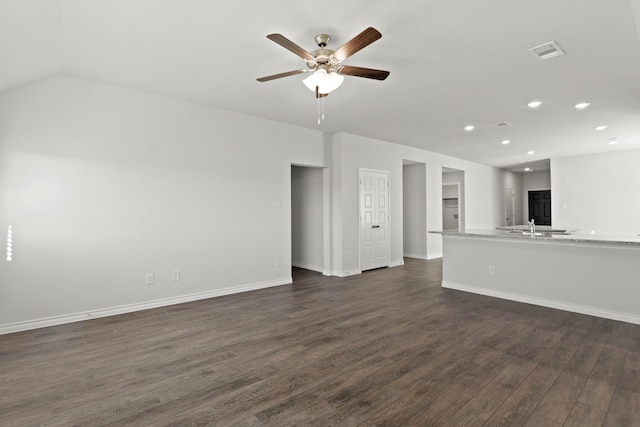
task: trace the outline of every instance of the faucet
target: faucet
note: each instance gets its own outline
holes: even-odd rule
[[[531,219],[528,223],[529,228],[530,226],[530,233],[533,234],[535,233],[535,226],[534,219]]]

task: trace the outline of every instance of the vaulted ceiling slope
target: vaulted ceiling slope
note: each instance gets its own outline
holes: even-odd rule
[[[411,0],[392,3],[380,0],[327,0],[323,2],[232,0],[0,0],[0,89],[6,89],[55,74],[62,73],[163,94],[265,118],[328,132],[341,131],[411,146],[500,167],[518,169],[529,162],[561,156],[640,148],[640,0],[499,0],[483,1]],[[370,25],[378,29],[383,37],[343,63],[392,71],[384,82],[347,76],[342,86],[324,100],[325,120],[318,126],[316,120],[317,104],[313,93],[303,86],[301,74],[260,84],[255,78],[304,67],[304,61],[264,37],[279,32],[305,49],[315,50],[314,35],[325,32],[331,36],[329,47],[335,49]],[[544,61],[532,54],[529,49],[554,40],[567,54]],[[592,103],[586,110],[576,110],[574,104],[585,101]],[[537,98],[544,103],[533,110],[526,103]],[[476,126],[472,132],[462,130],[467,123]],[[611,137],[620,140],[615,146],[606,143]],[[609,126],[603,131],[593,129],[599,124]]]

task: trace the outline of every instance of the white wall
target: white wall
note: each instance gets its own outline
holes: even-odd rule
[[[465,173],[464,200],[464,213],[465,229],[479,229],[494,228],[502,224],[504,196],[503,179],[505,171],[472,163],[468,167],[464,169]]]
[[[0,231],[12,224],[14,232],[14,256],[11,262],[0,260],[0,326],[57,316],[122,307],[194,295],[202,297],[237,289],[267,286],[291,282],[291,256],[290,183],[291,163],[324,166],[323,137],[321,132],[276,123],[151,94],[60,75],[0,94],[1,138]],[[154,286],[145,285],[145,273],[156,273]],[[171,270],[181,269],[181,281],[171,282]],[[275,267],[275,259],[281,260],[281,267]]]
[[[409,257],[423,259],[427,259],[427,228],[426,215],[427,203],[426,180],[426,165],[422,163],[420,164],[403,165],[403,234],[404,256]]]
[[[443,199],[457,199],[459,198],[458,191],[458,185],[456,184],[447,184],[445,181],[446,174],[443,174],[443,184],[442,195]]]
[[[291,211],[291,164],[329,168],[323,170],[323,249],[325,274],[346,275],[359,272],[358,167],[389,171],[391,182],[391,264],[403,263],[403,222],[402,159],[426,163],[427,230],[441,230],[442,166],[465,171],[465,217],[470,228],[490,228],[500,224],[501,170],[388,142],[340,133],[332,135],[247,116],[153,94],[67,76],[56,76],[0,93],[0,233],[11,223],[14,232],[13,261],[0,258],[0,333],[192,300],[291,282],[292,234]],[[427,233],[427,258],[442,256],[441,236]],[[145,285],[145,274],[155,273],[155,284]],[[180,269],[181,281],[171,281],[171,272]]]
[[[455,289],[601,317],[640,324],[640,287],[638,287],[640,247],[633,245],[523,239],[505,239],[473,237],[446,236],[444,244],[443,271],[443,287]],[[523,273],[532,267],[536,270],[533,274]]]
[[[552,195],[552,217],[554,226],[576,226],[584,233],[594,232],[598,234],[640,235],[640,167],[640,150],[630,150],[600,154],[551,159]]]
[[[333,266],[335,275],[346,275],[359,273],[359,237],[358,168],[365,168],[390,172],[391,265],[401,265],[403,261],[403,226],[402,177],[403,159],[426,164],[427,174],[426,180],[427,190],[427,230],[442,230],[442,166],[457,169],[465,172],[465,212],[466,226],[474,228],[492,228],[498,226],[501,215],[498,210],[502,202],[502,171],[495,168],[429,152],[406,146],[343,133],[338,133],[333,136],[332,149],[334,160],[340,159],[333,164],[332,181],[334,188],[340,188],[332,196],[334,253]],[[435,258],[442,256],[442,245],[441,236],[427,233],[427,258]]]
[[[319,168],[292,166],[291,172],[292,192],[292,265],[298,267],[320,272],[324,272],[323,243],[323,170]]]
[[[529,216],[528,199],[528,192],[538,190],[547,190],[551,189],[551,179],[550,170],[545,171],[539,171],[521,174],[522,176],[522,200],[520,206],[522,207],[521,216],[522,220],[521,224],[525,224],[530,220]],[[552,225],[555,225],[557,221],[553,214],[553,204],[554,195],[552,190]]]

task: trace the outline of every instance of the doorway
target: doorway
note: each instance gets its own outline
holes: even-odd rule
[[[390,228],[389,207],[389,172],[359,169],[360,229],[360,270],[363,271],[383,267],[388,267],[390,263],[390,239],[389,234]]]
[[[291,266],[324,273],[324,225],[323,168],[291,165]]]
[[[551,190],[528,190],[528,205],[529,219],[533,219],[536,225],[546,225],[551,226]]]
[[[443,229],[452,229],[460,231],[465,230],[465,171],[442,166],[442,225]]]
[[[402,182],[403,218],[402,224],[403,232],[403,257],[423,259],[427,259],[427,211],[426,164],[424,163],[403,159],[403,178]]]
[[[459,231],[459,186],[458,182],[453,184],[442,184],[442,210],[443,230],[454,230]]]
[[[515,192],[513,188],[505,188],[504,199],[504,226],[514,226],[515,224],[514,215],[515,217]]]

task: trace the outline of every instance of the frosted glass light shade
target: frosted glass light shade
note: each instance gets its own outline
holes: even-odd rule
[[[315,92],[317,86],[319,94],[327,94],[338,88],[342,83],[345,77],[333,71],[328,73],[323,69],[319,69],[302,81],[311,91]]]

